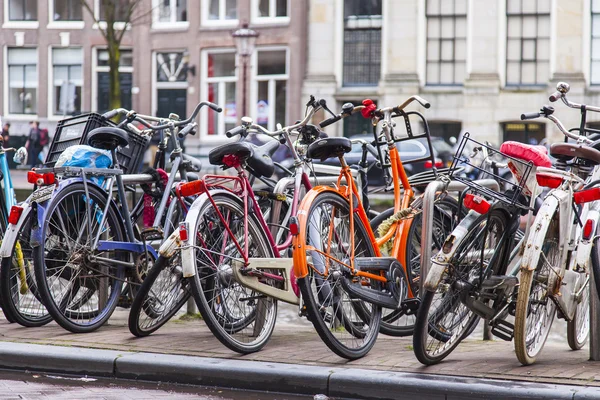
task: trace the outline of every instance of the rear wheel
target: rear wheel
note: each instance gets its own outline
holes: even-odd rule
[[[190,280],[192,291],[199,310],[212,333],[227,347],[234,351],[244,354],[259,351],[268,341],[275,325],[277,310],[277,302],[272,298],[243,286],[234,279],[232,270],[234,260],[244,260],[235,242],[244,250],[246,236],[248,241],[248,256],[252,258],[266,258],[273,257],[273,253],[256,217],[252,214],[245,216],[243,203],[240,199],[229,193],[216,193],[211,196],[215,206],[208,200],[201,206],[196,223],[196,235],[193,239],[196,273]],[[277,287],[278,283],[266,277],[260,281]],[[247,236],[244,226],[246,221],[248,227]],[[233,237],[227,232],[228,227]]]
[[[9,321],[18,323],[23,326],[30,327],[42,326],[50,322],[52,318],[40,300],[40,296],[35,279],[33,263],[33,251],[30,243],[31,229],[31,211],[21,217],[25,219],[21,224],[18,235],[12,243],[3,243],[3,245],[10,245],[12,249],[12,256],[3,258],[0,273],[0,294],[2,301],[2,310]]]
[[[559,224],[556,214],[547,228],[541,249],[537,250],[540,254],[538,263],[534,270],[520,270],[520,281],[515,318],[515,334],[514,341],[517,358],[524,365],[532,364],[544,346],[554,320],[556,311],[556,306],[550,295],[550,291],[547,285],[551,274],[555,274],[555,266],[559,265],[561,256],[559,240]]]
[[[588,283],[582,292],[580,301],[577,306],[575,314],[572,321],[568,322],[567,327],[567,337],[569,346],[573,350],[580,350],[585,344],[588,338],[590,328],[589,319],[589,305],[590,287]],[[582,278],[586,279],[583,275]]]
[[[314,197],[306,221],[306,242],[304,248],[302,257],[306,257],[308,262],[308,276],[298,279],[307,314],[324,343],[336,354],[347,359],[357,359],[367,354],[374,344],[378,334],[381,316],[381,307],[360,300],[351,295],[344,289],[342,280],[346,279],[350,280],[357,279],[350,276],[348,266],[352,255],[351,238],[354,238],[354,257],[375,257],[375,251],[367,233],[366,228],[356,214],[353,218],[354,230],[350,230],[350,216],[349,205],[346,199],[336,193],[325,192]],[[360,285],[376,290],[380,290],[380,282],[359,277]]]
[[[472,330],[479,320],[478,316],[464,304],[464,299],[471,294],[476,295],[479,291],[479,283],[497,270],[500,266],[495,261],[502,259],[498,246],[503,246],[500,239],[508,226],[505,213],[492,211],[489,215],[483,215],[471,226],[448,264],[446,273],[435,292],[426,291],[422,298],[415,324],[415,331],[413,337],[413,349],[418,360],[425,365],[435,364],[447,357]]]

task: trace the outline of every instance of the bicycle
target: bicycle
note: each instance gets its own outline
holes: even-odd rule
[[[108,150],[111,155],[113,168],[94,168],[66,167],[37,169],[34,173],[40,183],[47,183],[31,195],[33,214],[38,217],[33,221],[32,240],[36,281],[41,299],[56,322],[64,328],[76,333],[93,331],[106,322],[114,310],[121,294],[124,282],[132,286],[138,285],[149,264],[158,257],[149,241],[162,238],[164,234],[160,227],[168,226],[162,221],[172,186],[178,172],[185,178],[186,172],[179,148],[152,228],[142,231],[139,240],[135,233],[130,210],[126,201],[123,170],[119,167],[122,161],[130,161],[129,170],[137,164],[131,160],[137,160],[144,146],[134,147],[132,140],[147,144],[149,137],[141,138],[131,131],[120,129],[136,120],[152,132],[168,129],[176,133],[181,140],[196,128],[194,120],[202,106],[208,106],[220,113],[221,108],[211,103],[203,102],[198,104],[190,118],[182,121],[169,121],[163,124],[151,125],[147,120],[161,122],[158,118],[140,115],[126,110],[112,110],[107,117],[126,112],[126,119],[116,127],[100,127],[88,133],[87,140],[92,147]],[[172,202],[166,219],[174,218],[178,204]],[[102,177],[105,181],[100,187],[91,177]],[[129,153],[117,153],[118,148],[125,149],[129,145]],[[113,198],[114,188],[112,183],[116,183],[117,199]],[[56,181],[57,175],[62,175],[63,179]]]
[[[394,215],[382,237],[376,239],[358,196],[357,188],[349,176],[349,168],[342,156],[352,148],[347,138],[330,138],[317,141],[309,147],[307,155],[311,158],[324,159],[335,156],[339,158],[342,167],[337,188],[319,186],[313,189],[305,196],[298,213],[297,231],[293,243],[294,269],[308,316],[321,338],[332,351],[342,357],[352,359],[364,356],[373,345],[380,327],[381,307],[389,308],[390,324],[402,316],[414,313],[420,304],[415,292],[418,284],[418,271],[410,272],[411,262],[404,263],[411,247],[410,227],[414,214],[419,212],[420,202],[414,201],[414,194],[399,158],[395,143],[420,137],[429,138],[428,125],[423,115],[415,111],[405,112],[404,108],[414,101],[429,109],[429,103],[414,95],[398,107],[379,109],[368,99],[360,106],[346,109],[340,114],[322,122],[321,128],[359,111],[366,117],[371,119],[374,127],[380,124],[381,136],[374,129],[375,139],[382,165],[391,169],[394,197]],[[403,116],[407,137],[394,136],[393,116]],[[426,132],[419,136],[412,131],[410,116],[416,116],[424,125]],[[393,240],[390,257],[383,257],[379,247]],[[448,232],[456,215],[446,215],[448,225],[440,224]],[[433,152],[430,148],[429,156],[413,162],[428,160],[434,164]],[[400,193],[400,183],[405,191]]]

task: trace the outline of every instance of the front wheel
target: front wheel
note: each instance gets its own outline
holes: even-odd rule
[[[538,250],[540,254],[538,263],[534,270],[522,269],[520,273],[520,279],[515,318],[515,333],[514,340],[515,350],[518,360],[524,365],[529,365],[533,363],[543,347],[550,331],[556,312],[556,306],[550,295],[550,290],[547,285],[552,274],[557,274],[555,269],[559,266],[560,260],[559,229],[558,222],[555,216],[550,223],[545,233],[542,247]]]
[[[336,354],[347,359],[356,359],[365,356],[375,343],[379,329],[381,316],[381,307],[367,303],[352,296],[345,290],[342,283],[343,279],[351,280],[349,267],[352,257],[373,257],[376,253],[362,221],[356,214],[352,215],[354,230],[350,229],[350,214],[348,201],[337,193],[325,192],[316,196],[312,202],[305,221],[306,243],[293,250],[302,252],[301,257],[307,259],[308,275],[298,280],[307,314],[324,343]],[[359,278],[361,286],[379,290],[379,282],[364,278]],[[354,245],[352,250],[352,237]]]
[[[589,311],[590,283],[588,282],[582,292],[580,301],[577,307],[572,321],[568,322],[567,327],[567,338],[569,346],[573,350],[580,350],[586,343],[590,331]]]

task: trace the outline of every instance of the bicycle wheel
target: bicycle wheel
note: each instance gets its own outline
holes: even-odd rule
[[[598,238],[600,238],[600,223],[596,230],[595,237],[593,240],[593,246],[591,252],[591,266],[593,278],[593,282],[590,282],[590,284],[595,284],[597,294],[600,299],[600,246],[598,243]]]
[[[87,195],[82,182],[76,182],[67,186],[53,197],[48,204],[45,219],[41,227],[43,243],[34,248],[35,275],[41,297],[50,314],[59,325],[74,333],[90,332],[100,327],[109,319],[117,304],[124,278],[124,268],[117,263],[130,261],[129,254],[116,250],[99,251],[91,248],[91,242],[99,235],[101,241],[123,241],[125,235],[122,228],[122,220],[113,202],[109,207],[105,216],[104,211],[108,201],[106,193],[92,185],[88,185]]]
[[[16,322],[25,327],[33,327],[42,326],[50,322],[52,318],[41,301],[34,274],[32,247],[30,243],[31,227],[31,211],[29,211],[20,225],[18,235],[12,243],[4,243],[12,248],[12,257],[3,257],[0,269],[0,293],[3,311],[9,322]]]
[[[515,350],[518,360],[524,365],[532,364],[543,347],[550,331],[556,312],[556,305],[550,297],[547,285],[550,274],[555,274],[555,266],[559,265],[561,256],[559,240],[559,225],[556,214],[550,222],[545,233],[539,233],[544,235],[543,246],[539,249],[540,255],[538,263],[534,270],[527,270],[521,269],[520,275],[515,318],[514,338]]]
[[[589,304],[590,288],[588,283],[582,292],[580,301],[577,307],[572,321],[567,323],[567,338],[569,346],[573,350],[580,350],[585,344],[588,338],[590,328],[589,319]]]
[[[444,196],[436,201],[434,205],[432,243],[433,247],[432,254],[436,254],[445,239],[452,231],[458,210],[458,202],[450,197]],[[410,278],[411,289],[415,297],[419,295],[420,277],[422,214],[417,214],[412,220],[408,233],[409,239],[407,243],[406,258],[402,263],[406,268],[407,274]],[[413,334],[416,314],[408,314],[400,309],[393,310],[383,308],[382,313],[382,319],[380,329],[380,333],[391,336],[408,336]],[[383,212],[371,221],[371,227],[375,233],[380,224],[393,215],[393,207]]]
[[[342,279],[347,279],[349,269],[340,263],[349,264],[351,253],[351,237],[354,237],[354,257],[374,257],[375,251],[363,223],[356,215],[353,219],[354,231],[350,231],[350,214],[348,201],[338,194],[329,192],[323,192],[314,198],[306,218],[306,245],[301,245],[305,253],[301,256],[307,258],[309,275],[298,280],[307,314],[324,343],[336,354],[347,359],[356,359],[366,355],[376,341],[381,318],[381,307],[361,301],[348,294],[342,286]],[[379,283],[361,277],[361,284],[379,290]]]
[[[480,318],[464,304],[463,300],[466,296],[479,291],[479,283],[493,273],[497,273],[500,266],[496,261],[501,259],[502,248],[506,247],[500,238],[508,226],[505,212],[492,210],[488,215],[481,215],[469,229],[449,263],[446,274],[435,292],[426,291],[422,299],[415,322],[415,330],[413,336],[413,349],[418,360],[425,365],[433,365],[445,359],[471,331],[478,322]],[[490,260],[485,257],[482,261],[482,256],[491,251],[493,255]]]
[[[190,281],[193,295],[199,310],[210,330],[225,346],[234,351],[244,354],[259,351],[268,341],[275,325],[277,310],[277,301],[243,286],[234,279],[232,271],[232,262],[243,258],[235,243],[236,240],[244,251],[246,232],[244,226],[247,221],[248,256],[252,258],[273,257],[273,252],[261,228],[257,218],[254,214],[244,215],[244,207],[242,201],[232,194],[222,192],[211,195],[214,205],[206,199],[199,209],[195,237],[190,239],[195,247],[196,274]],[[260,281],[276,286],[285,284],[274,282],[266,277]],[[272,270],[273,275],[279,273]],[[226,229],[231,230],[231,236]]]
[[[131,307],[128,322],[130,332],[136,336],[141,337],[146,336],[156,331],[172,318],[185,304],[191,294],[187,280],[183,276],[183,271],[181,265],[181,253],[179,249],[171,258],[160,256],[145,278],[138,290]]]

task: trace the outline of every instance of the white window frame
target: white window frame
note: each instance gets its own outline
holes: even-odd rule
[[[107,25],[106,21],[100,21],[100,0],[94,0],[94,19],[99,23],[94,23],[93,28],[96,29],[100,28],[102,29],[106,29]],[[124,22],[115,22],[114,25],[115,30],[131,29],[131,25]]]
[[[159,2],[162,0],[152,0],[152,16],[152,28],[159,30],[184,30],[189,28],[189,18],[190,2],[195,0],[187,0],[188,20],[186,21],[181,21],[173,20],[176,15],[176,0],[170,0],[171,17],[171,21],[167,22],[163,22],[159,21]]]
[[[157,113],[157,104],[158,98],[157,93],[159,89],[188,89],[189,85],[188,81],[164,82],[158,82],[157,77],[157,53],[182,53],[187,50],[184,48],[173,48],[175,49],[161,50],[154,50],[152,53],[152,66],[151,70],[152,74],[152,114]]]
[[[208,19],[209,12],[210,0],[201,0],[201,25],[209,27],[236,27],[239,23],[239,18],[233,19],[225,19],[225,10],[226,0],[219,0],[219,19],[215,20]]]
[[[30,121],[33,119],[37,119],[39,114],[39,106],[36,114],[9,114],[9,83],[8,52],[9,46],[4,46],[3,51],[3,58],[4,60],[3,65],[4,69],[3,78],[5,83],[3,89],[4,112],[4,116],[8,119],[16,120],[21,121]],[[38,76],[38,82],[36,92],[36,104],[39,105],[39,91],[40,86],[39,73],[39,49],[36,47],[18,47],[21,48],[32,48],[36,49],[37,61],[36,69]],[[13,45],[11,48],[15,48]]]
[[[38,6],[38,20],[34,21],[14,21],[9,19],[9,0],[3,0],[4,4],[4,22],[1,28],[14,29],[39,29],[39,3]]]
[[[47,117],[49,121],[57,121],[63,119],[63,115],[55,114],[54,105],[54,75],[53,52],[56,49],[63,49],[66,47],[56,46],[48,46],[48,87]],[[81,61],[82,74],[81,97],[81,111],[84,110],[84,93],[85,85],[84,72],[86,67],[84,49],[82,46],[70,46],[70,48],[77,48],[81,49],[82,58]]]
[[[91,94],[92,92],[91,109],[93,111],[98,111],[97,107],[98,107],[97,97],[98,95],[98,81],[97,76],[98,72],[110,72],[110,66],[98,66],[98,52],[108,49],[105,47],[101,46],[99,47],[93,47],[92,52],[92,81]],[[133,65],[131,66],[119,66],[119,73],[134,73],[134,69]],[[134,50],[130,48],[124,47],[120,51],[127,50]],[[134,94],[132,91],[132,95]]]
[[[263,17],[259,16],[259,0],[251,0],[251,17],[252,23],[257,24],[290,24],[291,1],[287,0],[287,11],[288,15],[284,17],[276,17],[276,0],[269,0],[270,4],[269,7],[270,15],[267,17]]]
[[[219,48],[203,50],[201,53],[201,65],[202,75],[200,81],[200,98],[203,100],[208,100],[208,86],[212,83],[219,83],[219,99],[221,99],[221,93],[224,93],[226,83],[236,82],[236,108],[239,109],[237,102],[238,97],[237,93],[240,83],[238,79],[239,71],[235,48]],[[208,77],[208,58],[209,54],[226,54],[228,53],[233,54],[236,62],[236,72],[233,76],[227,77]],[[218,120],[217,135],[208,135],[208,112],[206,107],[203,107],[200,112],[201,114],[200,119],[201,123],[200,130],[200,140],[205,143],[208,142],[222,142],[225,137],[225,118],[224,113],[218,114]],[[225,104],[217,104],[220,106],[225,106]]]
[[[257,118],[257,111],[256,106],[258,98],[258,81],[268,81],[268,96],[269,100],[276,98],[275,88],[275,82],[285,80],[289,90],[290,52],[288,46],[265,46],[263,47],[257,47],[252,56],[251,86],[250,91],[251,96],[250,107],[250,114],[255,122]],[[258,53],[262,51],[286,51],[286,74],[258,75]],[[289,112],[288,101],[288,96],[286,96],[286,111],[284,121],[275,121],[275,108],[269,104],[269,112],[267,129],[272,131],[276,129],[276,123],[287,124]],[[287,93],[290,94],[288,89]]]
[[[48,22],[47,29],[82,29],[85,27],[85,23],[83,19],[83,13],[86,11],[82,9],[82,20],[66,21],[57,21],[53,19],[54,13],[54,4],[55,0],[48,0]]]

